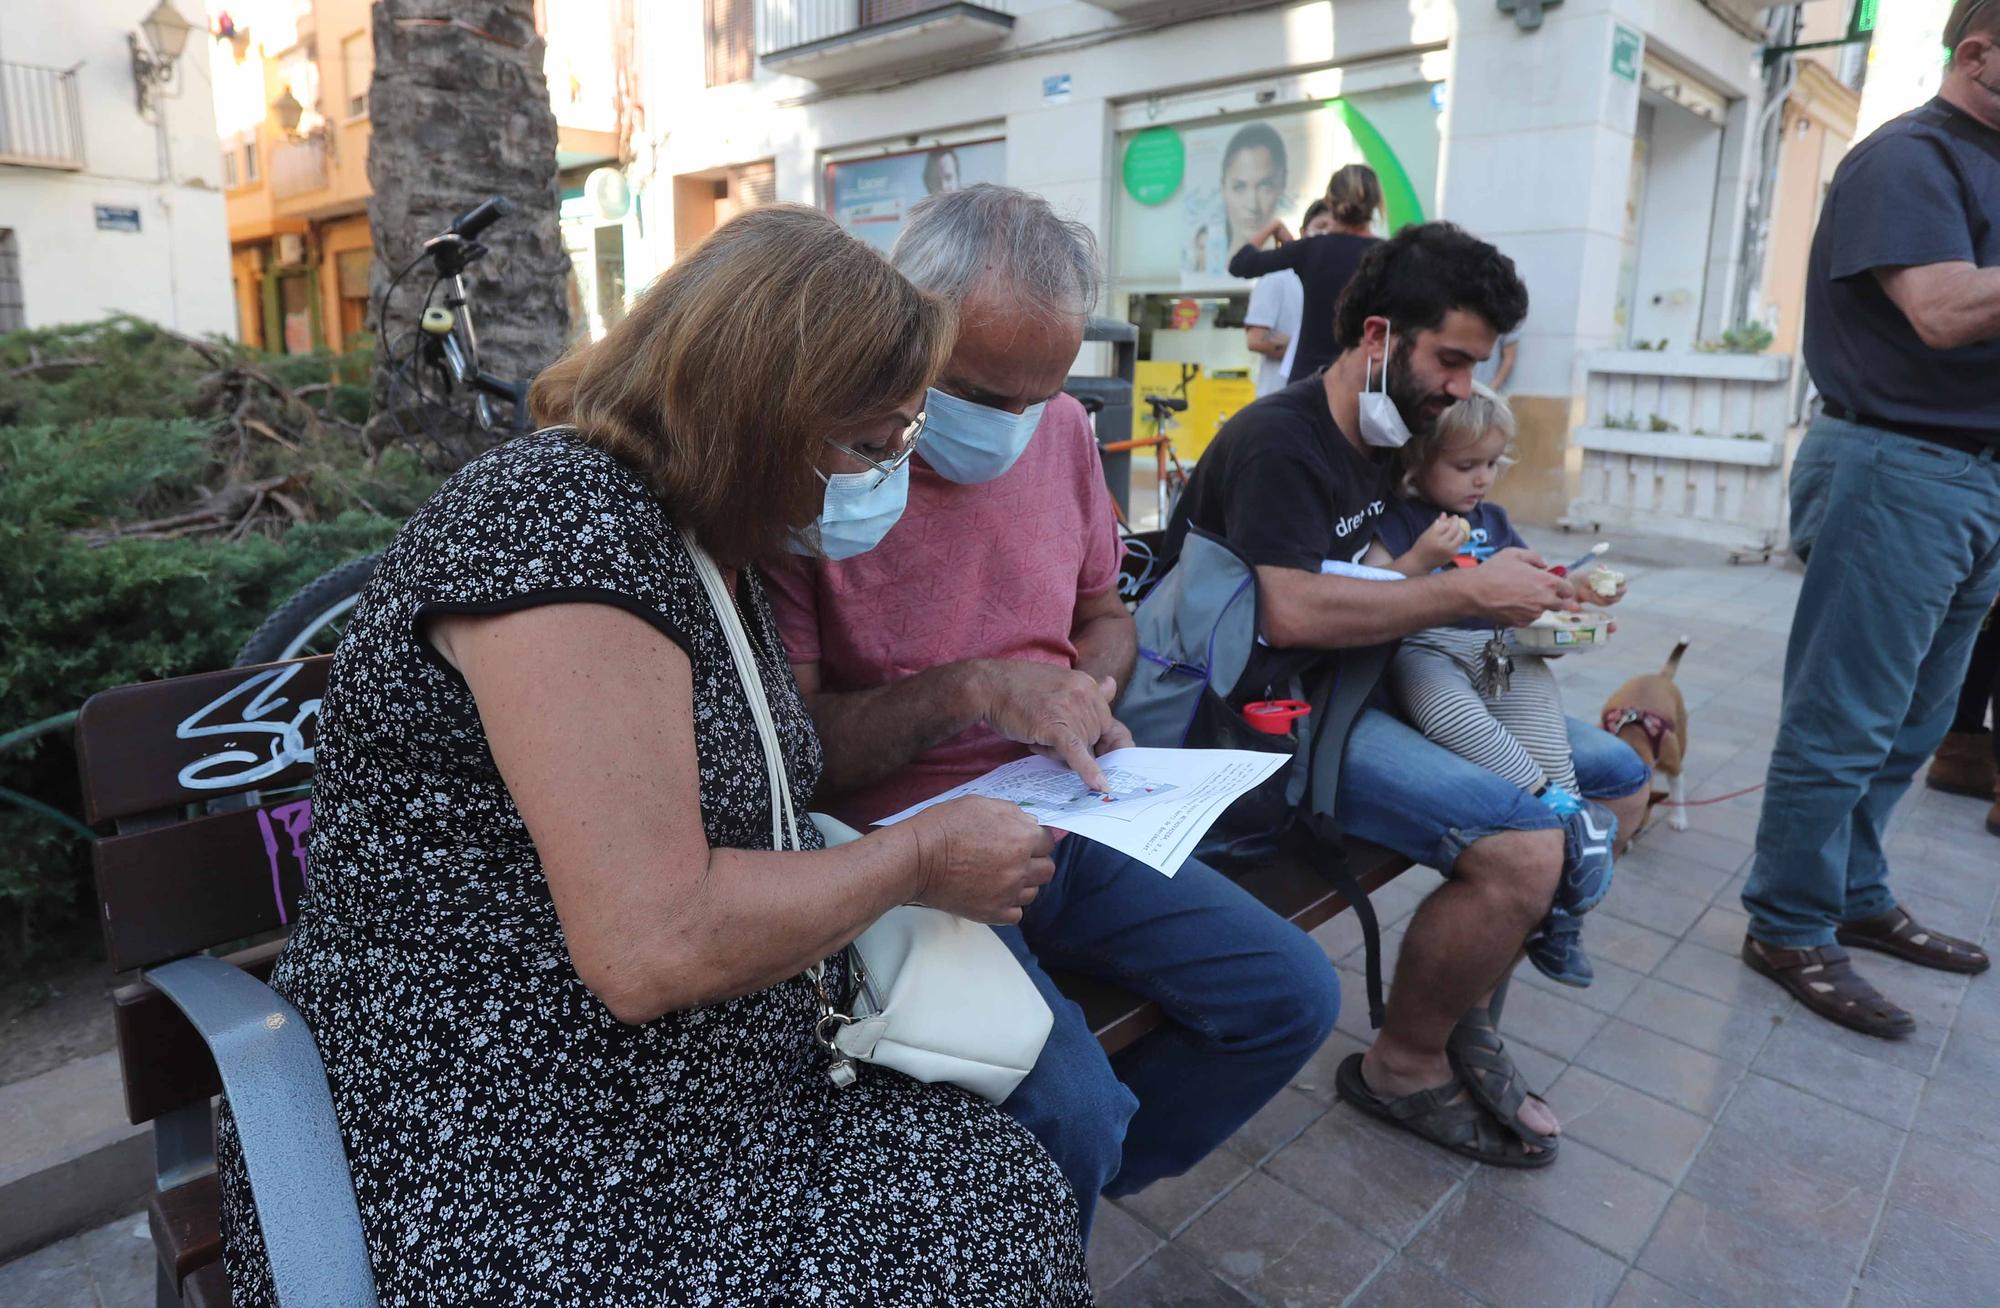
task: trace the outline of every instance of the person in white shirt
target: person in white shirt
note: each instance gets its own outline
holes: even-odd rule
[[[1285,269],[1256,279],[1245,318],[1249,349],[1260,358],[1255,382],[1259,398],[1285,386],[1294,360],[1304,303],[1304,287],[1296,272]],[[1303,235],[1317,235],[1333,230],[1333,221],[1323,198],[1308,207],[1302,226]]]

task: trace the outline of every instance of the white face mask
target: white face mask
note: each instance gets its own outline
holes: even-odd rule
[[[961,484],[978,484],[993,480],[1010,470],[1033,438],[1046,403],[1033,404],[1018,414],[965,400],[933,388],[928,393],[925,408],[927,423],[921,452],[926,463],[947,480]]]
[[[874,470],[856,473],[822,474],[826,484],[822,511],[814,523],[797,533],[787,544],[792,552],[839,561],[865,553],[878,545],[902,515],[907,501],[909,470],[905,461],[886,477]]]
[[[1364,390],[1359,398],[1359,422],[1361,438],[1367,445],[1384,448],[1400,448],[1412,438],[1412,434],[1394,401],[1387,391],[1387,370],[1393,342],[1393,330],[1385,335],[1380,390],[1373,389],[1373,359],[1366,360]]]

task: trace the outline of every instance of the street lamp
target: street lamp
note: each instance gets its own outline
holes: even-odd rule
[[[272,105],[272,109],[284,133],[288,136],[296,136],[303,113],[303,107],[288,85],[280,96]]]
[[[127,34],[139,110],[143,114],[152,106],[154,87],[163,86],[172,79],[174,66],[185,47],[193,26],[172,7],[168,0],[160,1],[140,24],[148,49],[142,47],[136,34]]]

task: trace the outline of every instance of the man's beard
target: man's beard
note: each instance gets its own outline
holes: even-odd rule
[[[1449,397],[1425,389],[1417,383],[1411,365],[1413,342],[1407,337],[1398,341],[1390,356],[1386,370],[1386,390],[1404,422],[1414,437],[1427,437],[1434,431],[1440,412],[1427,409],[1427,401]]]

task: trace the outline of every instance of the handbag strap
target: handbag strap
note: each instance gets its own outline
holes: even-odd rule
[[[715,562],[691,535],[684,538],[699,577],[709,597],[734,662],[764,754],[771,794],[774,851],[801,850],[797,818],[781,747],[750,638],[744,626],[736,602]]]
[[[707,592],[735,664],[764,755],[771,794],[774,851],[803,849],[781,746],[752,645],[736,603],[714,561],[694,538],[683,537],[702,583]],[[854,1083],[857,1074],[853,1061],[833,1043],[834,1032],[855,1020],[837,1005],[828,988],[826,964],[823,960],[810,965],[804,972],[817,992],[822,1014],[813,1029],[815,1038],[833,1058],[827,1071],[836,1086],[844,1088]],[[850,976],[857,974],[850,962]]]

